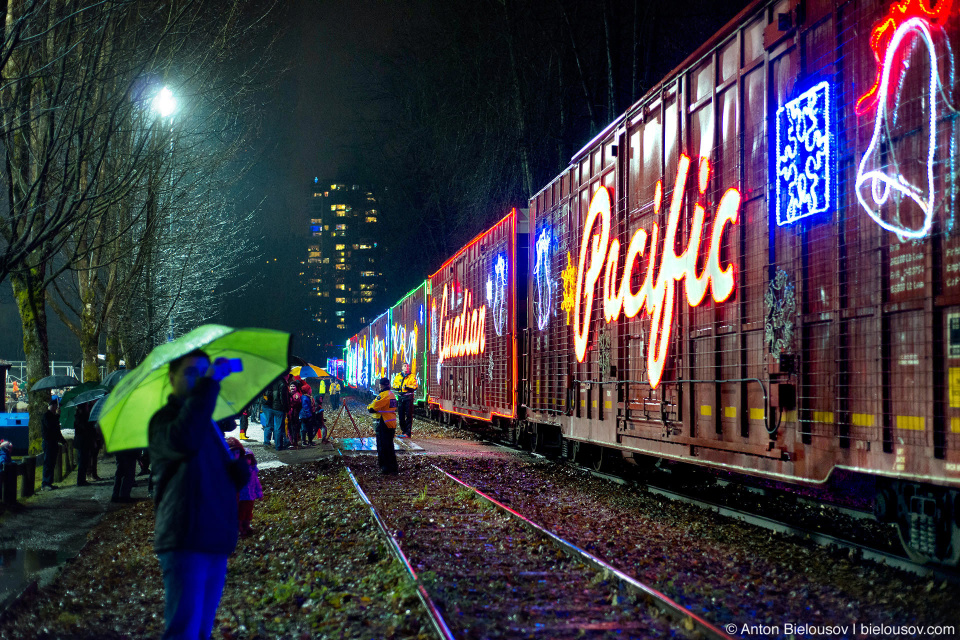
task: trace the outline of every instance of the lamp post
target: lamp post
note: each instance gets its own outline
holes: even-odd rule
[[[152,108],[160,117],[163,121],[170,117],[172,125],[172,117],[175,113],[177,109],[177,101],[172,92],[167,86],[163,86],[154,98],[152,104]],[[170,307],[168,319],[168,332],[167,341],[170,342],[174,340],[175,313],[178,301],[176,298]],[[171,172],[170,186],[172,190],[173,185],[172,172],[173,148],[173,139],[171,135],[170,148]],[[169,229],[171,238],[173,237],[173,223],[172,206],[171,208]]]

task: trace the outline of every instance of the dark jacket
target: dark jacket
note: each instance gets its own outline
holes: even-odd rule
[[[61,443],[66,444],[66,441],[62,434],[60,427],[59,417],[55,414],[48,410],[43,415],[41,423],[41,436],[44,441],[54,444]]]
[[[171,394],[167,404],[152,417],[149,427],[149,451],[155,487],[156,514],[154,548],[157,553],[176,550],[229,554],[234,551],[238,537],[237,491],[249,481],[249,468],[245,460],[232,460],[221,431],[211,419],[219,389],[219,382],[203,377],[183,403]]]
[[[81,448],[92,447],[96,440],[95,424],[87,419],[89,414],[87,411],[80,411],[78,410],[75,415],[74,422],[74,447]]]
[[[288,403],[287,399],[288,395],[286,382],[281,378],[274,382],[269,391],[269,406],[274,410],[285,414],[288,410]]]

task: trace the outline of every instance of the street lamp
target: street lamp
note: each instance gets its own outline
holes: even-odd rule
[[[163,86],[156,95],[153,100],[152,105],[153,110],[163,119],[173,116],[177,108],[177,101],[172,92],[167,86]],[[177,303],[176,299],[169,310],[168,327],[168,342],[173,341],[175,337],[174,332],[174,319]],[[171,189],[172,183],[173,138],[171,136],[170,148],[171,170]],[[173,216],[171,210],[170,225],[170,229],[171,239],[173,236]]]
[[[172,91],[168,87],[163,86],[154,98],[152,105],[153,109],[163,118],[169,117],[176,111],[177,105],[177,101],[173,95]]]

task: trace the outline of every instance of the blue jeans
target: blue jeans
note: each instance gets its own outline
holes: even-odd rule
[[[266,409],[262,409],[260,416],[260,422],[263,427],[264,437],[264,446],[270,444],[271,440],[271,431],[268,427],[266,413]]]
[[[171,551],[158,554],[163,575],[165,594],[165,629],[162,639],[167,640],[206,640],[210,637],[215,621],[215,616],[222,594],[226,575],[228,555],[186,551]]]
[[[269,431],[273,433],[275,437],[275,447],[277,451],[286,448],[285,441],[285,436],[283,432],[283,413],[272,409],[264,408],[263,412],[266,419],[266,423],[263,427],[266,435]],[[269,440],[265,434],[265,441]]]

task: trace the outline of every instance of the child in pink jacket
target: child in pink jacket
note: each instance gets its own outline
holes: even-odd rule
[[[245,456],[251,472],[249,482],[238,493],[239,517],[239,531],[241,537],[247,537],[253,534],[252,522],[254,501],[262,499],[263,495],[262,487],[259,480],[257,463],[254,455],[250,450],[244,449],[239,440],[232,438],[227,438],[227,442],[235,459],[239,459],[240,456]]]

